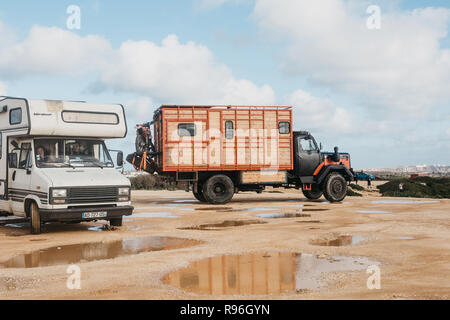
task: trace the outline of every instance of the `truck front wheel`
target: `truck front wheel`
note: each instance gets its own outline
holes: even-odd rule
[[[302,189],[302,191],[305,197],[311,200],[315,200],[320,198],[323,194],[322,190],[321,190],[319,185],[315,184],[314,184],[312,185],[311,186],[311,190],[306,190]]]
[[[345,198],[347,191],[347,183],[344,177],[338,173],[331,173],[326,179],[324,184],[323,191],[325,197],[328,201],[333,202],[337,202],[341,201]]]
[[[234,184],[232,180],[228,176],[224,175],[216,175],[209,178],[203,186],[203,195],[206,201],[212,204],[224,204],[229,202],[232,198],[234,194]]]
[[[201,184],[197,184],[196,188],[194,185],[193,190],[193,194],[195,198],[201,202],[206,202],[206,200],[203,194],[203,186]]]
[[[31,219],[31,231],[30,229],[31,234],[40,234],[41,232],[41,221],[40,216],[39,209],[36,203],[34,202],[32,202],[30,206],[31,211],[30,215]]]

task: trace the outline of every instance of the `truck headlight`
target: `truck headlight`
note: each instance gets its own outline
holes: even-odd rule
[[[67,189],[53,189],[52,192],[52,197],[55,198],[62,198],[67,197]]]
[[[130,188],[128,187],[121,187],[123,188],[119,188],[118,191],[118,195],[121,196],[128,196],[130,192]]]

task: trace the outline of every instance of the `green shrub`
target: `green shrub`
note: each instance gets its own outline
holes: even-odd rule
[[[450,178],[417,177],[413,179],[395,179],[377,187],[383,196],[398,197],[406,197],[429,198],[450,198]],[[399,186],[401,182],[403,185],[403,191],[400,191]]]
[[[166,177],[157,175],[146,174],[142,174],[137,176],[129,178],[131,185],[132,190],[173,190],[184,189],[184,184],[175,182]]]
[[[364,191],[365,190],[364,187],[361,186],[356,184],[351,183],[349,186],[353,189],[356,190],[360,191]]]

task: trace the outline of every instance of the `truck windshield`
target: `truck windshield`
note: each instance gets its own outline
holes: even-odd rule
[[[108,152],[103,141],[99,140],[79,139],[35,139],[34,144],[36,166],[40,168],[78,167],[115,167]]]

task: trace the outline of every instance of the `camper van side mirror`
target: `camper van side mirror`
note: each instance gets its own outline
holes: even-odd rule
[[[319,150],[321,151],[323,148],[321,141],[319,145]]]
[[[117,156],[117,160],[116,162],[118,167],[122,167],[124,163],[123,158],[123,153],[122,151],[118,151]]]
[[[11,140],[11,145],[13,146],[15,150],[20,149],[18,143],[17,142],[13,140],[12,142]]]
[[[9,153],[8,156],[8,166],[11,168],[17,168],[17,153]]]

